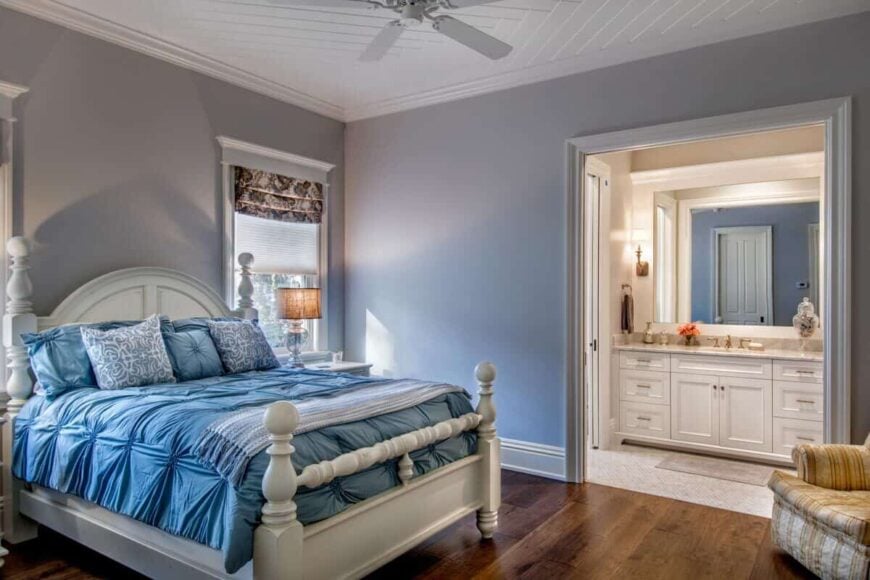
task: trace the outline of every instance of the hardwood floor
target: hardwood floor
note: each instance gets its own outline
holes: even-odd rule
[[[388,579],[485,578],[653,578],[672,579],[731,578],[813,578],[797,562],[770,544],[768,519],[592,484],[571,485],[506,471],[503,476],[503,500],[499,529],[492,542],[481,542],[472,517],[464,519],[368,577],[372,580]],[[35,541],[13,547],[3,570],[4,579],[47,579],[136,578],[134,573],[49,531]]]

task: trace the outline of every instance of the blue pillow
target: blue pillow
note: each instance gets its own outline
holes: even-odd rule
[[[255,370],[266,370],[280,367],[279,363],[261,328],[250,321],[245,320],[229,322],[208,320],[207,325],[226,372],[232,374]]]
[[[161,324],[156,314],[137,325],[104,331],[86,327],[81,328],[81,334],[100,389],[111,390],[176,382],[161,331]]]
[[[208,330],[195,329],[182,332],[164,334],[164,339],[171,362],[174,374],[178,381],[188,381],[223,375],[222,363]]]
[[[46,395],[49,399],[73,388],[98,388],[98,384],[81,335],[81,328],[86,327],[104,331],[136,325],[142,321],[113,321],[111,322],[84,324],[74,324],[57,327],[38,333],[26,333],[21,335],[22,340],[28,349],[31,367],[37,379],[44,389]],[[161,329],[171,328],[168,318],[161,317]]]
[[[172,321],[170,332],[188,332],[194,330],[201,330],[208,332],[208,321],[231,322],[241,322],[243,319],[235,317],[191,317]]]

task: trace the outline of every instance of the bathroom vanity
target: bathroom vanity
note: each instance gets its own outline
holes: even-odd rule
[[[613,346],[618,390],[617,441],[636,441],[735,457],[752,458],[786,464],[790,462],[791,449],[799,443],[823,443],[824,396],[823,391],[823,353],[779,350],[760,351],[664,345],[626,344]]]

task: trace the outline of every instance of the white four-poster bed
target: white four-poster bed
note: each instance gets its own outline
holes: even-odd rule
[[[309,466],[297,474],[291,463],[293,433],[299,417],[293,403],[281,401],[269,406],[264,423],[270,434],[269,463],[261,486],[266,499],[261,523],[255,531],[253,561],[231,577],[266,579],[330,578],[359,577],[372,571],[475,510],[482,538],[491,538],[496,527],[500,496],[500,448],[494,425],[495,409],[492,399],[495,368],[483,362],[474,370],[479,386],[479,404],[474,412]],[[12,544],[35,537],[39,523],[153,578],[205,578],[226,577],[220,552],[68,495],[20,482],[11,475],[13,421],[34,390],[26,351],[19,334],[75,323],[139,319],[162,313],[174,319],[197,316],[237,316],[253,320],[257,315],[251,300],[250,255],[240,255],[241,275],[239,307],[232,311],[212,289],[184,273],[161,268],[137,267],[115,271],[95,279],[73,292],[48,316],[36,317],[30,301],[33,290],[28,274],[31,249],[26,239],[17,236],[6,243],[12,270],[7,286],[7,306],[3,321],[3,339],[8,357],[4,423],[2,433],[3,535]],[[315,487],[386,461],[399,459],[399,475],[402,485],[360,503],[328,519],[304,527],[297,519],[294,496],[299,486]],[[478,432],[478,452],[415,478],[409,453],[472,429]]]

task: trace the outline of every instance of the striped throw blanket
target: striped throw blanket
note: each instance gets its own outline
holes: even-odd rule
[[[447,384],[404,379],[361,383],[330,395],[294,402],[300,417],[297,434],[395,412],[416,406],[444,394],[461,391],[460,387]],[[204,430],[196,447],[196,452],[201,462],[213,468],[223,477],[236,486],[240,485],[250,461],[270,444],[269,435],[263,424],[266,406],[259,406],[230,413],[216,420]]]

